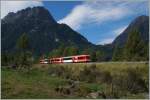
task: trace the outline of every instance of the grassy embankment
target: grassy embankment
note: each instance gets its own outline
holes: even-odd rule
[[[148,64],[146,63],[101,63],[96,65],[90,64],[77,64],[43,65],[34,65],[32,70],[28,72],[27,72],[5,68],[2,68],[2,86],[1,84],[2,90],[2,98],[140,98],[142,99],[147,98],[148,90],[147,91],[148,85]],[[73,87],[70,86],[73,85]]]

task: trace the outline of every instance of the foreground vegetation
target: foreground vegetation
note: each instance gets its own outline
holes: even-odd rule
[[[39,58],[34,56],[30,50],[30,47],[27,35],[23,34],[18,40],[16,44],[16,52],[10,54],[10,56],[8,52],[2,54],[2,98],[139,98],[143,99],[144,98],[148,98],[148,63],[143,63],[137,62],[129,63],[125,62],[117,63],[99,63],[91,64],[93,63],[83,64],[74,64],[44,65],[34,64],[39,62]],[[147,50],[148,50],[144,44],[139,38],[138,32],[134,32],[129,38],[125,47],[121,48],[116,47],[113,56],[112,60],[117,61],[148,61],[148,54]],[[79,53],[77,48],[71,47],[67,48],[61,45],[57,51],[57,49],[49,53],[48,57],[68,56],[72,55],[81,54],[90,54],[92,62],[99,61],[103,61],[105,53],[100,51],[90,50],[86,50]],[[130,45],[132,41],[133,45]],[[132,40],[129,39],[132,38]]]
[[[148,98],[148,89],[149,85],[148,80],[148,63],[127,63],[123,62],[125,63],[109,63],[87,64],[70,64],[48,65],[33,65],[32,69],[26,71],[22,69],[14,69],[9,67],[3,66],[2,69],[2,98],[39,98],[43,99],[48,98],[139,98],[141,99]]]

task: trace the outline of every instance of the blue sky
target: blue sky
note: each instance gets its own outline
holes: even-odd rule
[[[27,7],[42,6],[43,6],[47,9],[48,9],[51,14],[58,23],[64,23],[68,25],[76,31],[83,35],[85,37],[91,42],[95,44],[104,44],[111,43],[129,24],[129,23],[137,17],[141,15],[149,15],[148,12],[148,0],[125,0],[121,1],[117,0],[104,0],[92,1],[87,0],[89,1],[29,1],[9,1],[2,3],[1,18],[6,15],[9,11],[15,12],[21,9],[23,9]],[[65,33],[68,34],[70,33]]]
[[[52,2],[46,1],[48,2],[44,2],[44,6],[48,9],[56,20],[61,23],[65,23],[72,27],[75,30],[84,36],[91,42],[95,44],[106,44],[111,42],[128,26],[130,22],[136,18],[137,16],[144,15],[148,15],[148,5],[147,1],[143,1],[131,2],[127,1],[123,2],[115,2],[110,1],[108,2],[104,1],[98,2],[94,2],[78,1],[56,2]],[[103,13],[99,15],[93,15],[95,16],[88,15],[88,12],[92,14],[93,14]],[[77,23],[77,25],[71,24],[79,20],[81,20],[82,21],[78,22]],[[106,18],[107,19],[103,18],[104,15],[102,14],[106,14]],[[109,11],[109,9],[114,9],[109,13],[108,14]],[[73,18],[79,16],[81,16],[82,17],[77,18]],[[70,20],[76,20],[74,21],[73,21],[69,23]],[[107,15],[109,16],[109,15],[113,17],[107,17]],[[105,6],[103,7],[99,7],[103,5]],[[85,17],[84,15],[82,16],[82,14],[85,14]],[[88,19],[88,16],[92,16],[90,17]],[[102,18],[96,18],[98,17],[102,17]],[[94,10],[93,12],[91,11]],[[115,14],[112,13],[117,13]],[[94,18],[91,17],[96,17]],[[87,7],[87,11],[86,9]]]
[[[79,1],[64,1],[66,2],[62,1],[44,1],[43,4],[44,2],[44,7],[48,9],[53,17],[56,19],[54,20],[58,20],[57,21],[65,17],[71,12],[74,7],[81,4],[83,2]]]

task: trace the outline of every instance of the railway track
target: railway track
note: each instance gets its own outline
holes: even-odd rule
[[[137,61],[135,62],[93,62],[79,63],[57,63],[58,65],[61,64],[61,65],[64,64],[121,64],[119,63],[126,64],[133,64],[140,63],[138,64],[142,63],[140,64],[150,63],[147,61],[138,61],[140,62]],[[40,64],[43,65],[50,65],[48,64]]]
[[[101,64],[106,63],[104,64],[109,63],[150,63],[147,61],[141,61],[131,62],[127,62],[121,61],[123,62],[90,62],[87,64]]]

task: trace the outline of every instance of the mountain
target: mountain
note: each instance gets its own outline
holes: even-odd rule
[[[58,24],[55,20],[51,15],[48,10],[43,7],[34,7],[32,8],[27,8],[19,11],[15,13],[12,12],[10,13],[1,20],[1,36],[2,42],[1,40],[2,46],[2,52],[9,51],[7,52],[12,52],[16,50],[16,45],[17,41],[23,33],[27,34],[29,38],[30,46],[36,55],[43,54],[47,53],[56,48],[61,44],[63,43],[64,44],[67,46],[72,45],[82,49],[82,48],[89,47],[93,46],[93,44],[91,43],[84,37],[77,32],[73,30],[68,26],[65,24]]]
[[[136,31],[140,32],[141,38],[142,39],[146,42],[148,43],[149,41],[149,17],[144,15],[137,17],[136,19],[132,21],[126,29],[118,36],[116,38],[113,42],[112,44],[113,48],[116,44],[117,45],[121,47],[123,47],[125,44],[127,40],[129,33],[133,30],[138,30]]]
[[[116,46],[121,47],[119,48],[123,48],[125,46],[127,39],[130,33],[131,35],[133,29],[134,30],[138,30],[136,31],[140,32],[141,39],[146,43],[144,44],[148,44],[149,42],[149,16],[141,15],[143,16],[140,16],[134,19],[122,33],[116,37],[114,41],[112,43],[104,45],[97,45],[98,50],[102,50],[106,52],[105,59],[106,60],[111,60],[113,55],[113,52]]]
[[[15,13],[11,12],[1,20],[1,49],[2,53],[6,51],[7,52],[15,52],[16,50],[16,44],[18,39],[25,33],[29,38],[30,46],[32,51],[34,55],[39,55],[48,53],[53,50],[57,48],[62,44],[69,47],[70,46],[75,46],[79,48],[80,50],[85,49],[91,49],[94,51],[104,51],[105,53],[104,59],[107,60],[111,60],[113,52],[114,47],[117,45],[121,47],[123,47],[125,44],[127,40],[128,36],[131,32],[131,31],[135,29],[139,31],[142,39],[147,43],[149,42],[149,17],[144,15],[138,17],[130,23],[126,29],[118,36],[116,38],[111,44],[103,45],[95,45],[91,43],[84,37],[80,34],[72,29],[67,25],[65,24],[61,24],[57,23],[48,10],[43,7],[35,7],[31,8],[27,8],[19,11]]]

